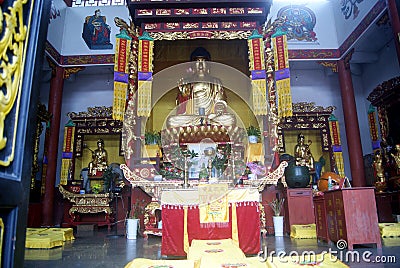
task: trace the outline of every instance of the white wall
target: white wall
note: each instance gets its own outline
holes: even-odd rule
[[[79,55],[90,55],[113,54],[115,50],[115,35],[119,33],[119,27],[115,26],[114,18],[117,17],[124,19],[129,24],[130,17],[128,8],[125,6],[106,6],[102,7],[87,7],[81,8],[77,7],[71,8],[68,7],[63,10],[63,18],[57,19],[54,25],[50,24],[47,39],[56,49],[58,53],[64,56]],[[82,37],[83,25],[86,17],[93,15],[96,9],[100,9],[102,16],[105,16],[107,20],[106,22],[111,28],[110,41],[113,45],[112,49],[90,50]]]
[[[67,26],[65,22],[66,18],[66,13],[67,7],[64,1],[62,0],[53,0],[54,13],[59,11],[60,16],[56,16],[54,19],[50,19],[48,27],[48,32],[47,39],[50,44],[59,52],[62,50],[63,39],[64,37],[62,33],[64,32],[64,28]]]
[[[359,12],[355,19],[353,15],[346,20],[344,15],[341,9],[341,5],[343,1],[331,1],[333,14],[336,28],[336,33],[339,44],[342,44],[355,29],[359,25],[363,18],[367,15],[370,10],[377,2],[383,0],[365,0],[360,3],[356,4]],[[348,4],[356,1],[346,1]]]

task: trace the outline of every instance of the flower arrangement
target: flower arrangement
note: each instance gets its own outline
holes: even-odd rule
[[[133,203],[131,209],[129,218],[136,219],[140,218],[140,216],[144,215],[145,211],[145,206],[146,208],[147,203],[145,199],[137,199],[135,203]]]
[[[276,198],[267,204],[269,204],[269,205],[272,209],[274,213],[274,216],[280,216],[281,212],[285,199],[283,198]]]
[[[246,164],[246,165],[249,169],[251,173],[252,174],[261,175],[265,175],[266,173],[266,168],[261,162],[257,161],[253,161]]]

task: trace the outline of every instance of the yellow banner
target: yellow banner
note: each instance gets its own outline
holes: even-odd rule
[[[344,168],[344,164],[342,152],[336,152],[332,153],[334,154],[335,161],[338,172],[340,176],[341,177],[345,177]]]
[[[267,115],[267,106],[266,85],[266,80],[264,79],[261,79],[257,80],[251,80],[252,89],[253,107],[255,116],[256,115]]]
[[[121,82],[114,81],[114,90],[113,109],[113,113],[112,115],[113,119],[122,121],[124,118],[125,108],[126,104],[126,100],[127,90],[128,84]]]
[[[149,117],[151,112],[151,97],[152,85],[152,81],[138,81],[138,105],[137,112],[138,116],[142,116]]]
[[[292,104],[292,99],[290,87],[290,78],[286,78],[288,79],[284,79],[276,81],[276,89],[278,97],[278,116],[281,117],[289,117],[293,115]]]
[[[71,159],[62,159],[61,173],[60,176],[60,184],[63,185],[67,185],[68,178],[72,161]]]

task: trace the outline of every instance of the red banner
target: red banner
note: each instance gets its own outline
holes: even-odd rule
[[[66,131],[65,136],[65,145],[64,152],[72,152],[72,138],[74,127],[67,127],[65,133]]]
[[[252,39],[252,46],[254,62],[254,70],[260,70],[264,69],[261,58],[261,48],[260,41],[261,43],[261,38],[256,38],[258,39]]]
[[[371,137],[372,141],[377,141],[378,139],[378,134],[376,126],[375,113],[369,113],[368,116],[369,118],[370,132]]]
[[[149,72],[149,64],[150,54],[149,56],[150,50],[150,41],[146,40],[140,40],[140,41],[142,44],[140,53],[141,55],[141,65],[142,69],[138,71],[145,72]]]
[[[276,36],[275,46],[276,44],[277,57],[278,55],[277,59],[275,59],[277,62],[277,66],[278,66],[277,70],[285,69],[286,67],[285,51],[285,47],[284,36],[278,36],[277,38]]]
[[[333,144],[334,145],[340,145],[339,133],[338,132],[337,121],[331,121],[332,136]]]
[[[127,39],[119,38],[118,39],[118,43],[119,43],[118,47],[119,49],[117,57],[117,71],[120,72],[125,73],[125,72],[127,61],[126,57],[127,53]]]

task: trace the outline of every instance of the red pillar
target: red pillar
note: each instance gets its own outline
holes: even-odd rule
[[[398,10],[400,10],[400,6],[396,6],[396,0],[386,0],[386,3],[388,8],[388,12],[390,20],[391,26],[392,24],[392,29],[394,36],[394,40],[397,53],[397,58],[400,65],[400,21],[399,14]]]
[[[350,163],[352,182],[352,186],[359,187],[366,186],[366,182],[363,161],[362,149],[360,135],[356,105],[350,67],[344,59],[338,61],[338,70],[341,92],[341,97],[342,101],[346,133]]]
[[[54,204],[54,196],[57,164],[58,148],[60,127],[60,123],[64,77],[64,68],[55,65],[50,83],[50,92],[49,96],[48,111],[53,115],[50,121],[49,138],[47,145],[47,157],[48,161],[45,184],[45,190],[43,198],[42,217],[42,226],[53,226]]]

